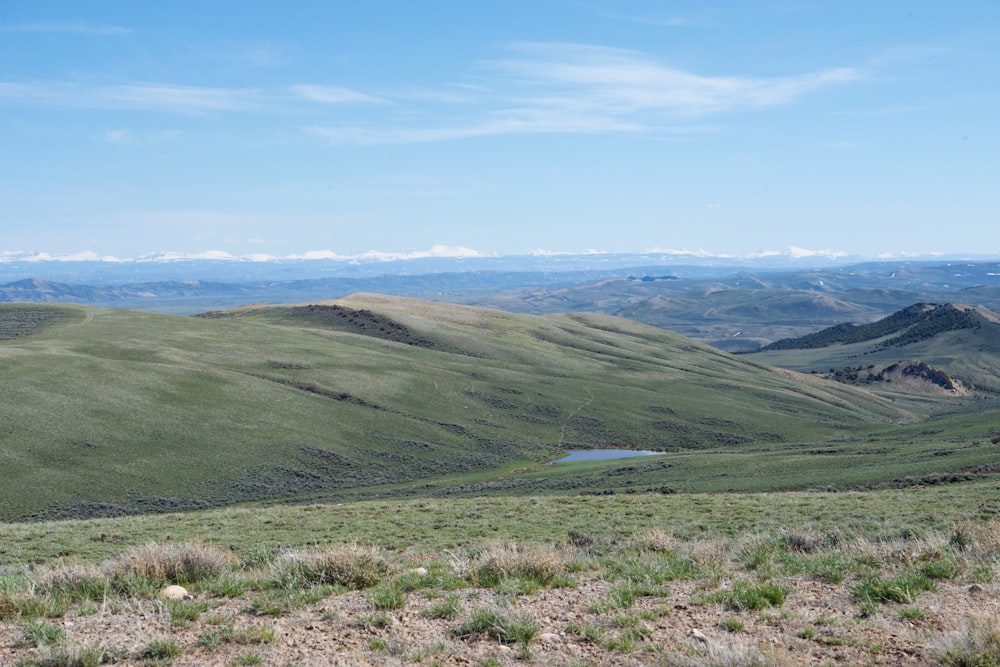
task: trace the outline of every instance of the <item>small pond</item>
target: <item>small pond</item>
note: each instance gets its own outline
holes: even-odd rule
[[[588,450],[568,450],[565,456],[550,463],[570,463],[575,462],[608,460],[664,454],[661,452],[642,450],[612,449],[592,449]]]

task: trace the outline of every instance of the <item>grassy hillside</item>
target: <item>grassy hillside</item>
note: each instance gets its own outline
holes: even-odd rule
[[[1000,358],[1000,319],[996,313],[967,306],[916,304],[879,321],[863,325],[842,324],[801,338],[780,341],[751,356],[768,363],[804,372],[827,372],[831,369],[881,367],[905,360],[919,360],[945,372],[967,384],[988,392],[1000,392],[1000,374],[997,369]],[[884,392],[886,387],[874,387]]]
[[[765,347],[763,351],[790,349],[805,349],[872,341],[878,349],[900,347],[929,339],[939,334],[950,331],[975,329],[996,324],[997,315],[962,306],[917,303],[872,323],[861,325],[845,323],[802,337],[779,340]]]
[[[575,493],[590,491],[806,488],[837,483],[837,470],[855,467],[858,459],[840,457],[834,467],[816,466],[810,451],[832,448],[821,443],[862,442],[850,451],[896,436],[894,423],[916,420],[921,414],[852,387],[780,371],[626,319],[595,315],[538,317],[371,295],[310,307],[250,307],[199,318],[71,306],[5,305],[1,318],[21,333],[0,342],[0,465],[6,481],[0,488],[0,517],[7,519],[64,516],[94,516],[203,507],[264,498],[344,498],[437,493],[474,494],[485,483],[499,493],[511,493],[521,481],[542,492]],[[617,446],[661,450],[678,460],[606,474],[623,466],[612,463],[586,475],[541,466],[566,447]],[[992,451],[950,446],[953,455],[929,459],[896,453],[901,468],[880,467],[852,474],[851,483],[984,465]],[[982,437],[989,416],[979,415],[965,423],[954,423],[907,446],[939,450],[942,440]],[[734,476],[730,457],[765,453],[752,486]]]

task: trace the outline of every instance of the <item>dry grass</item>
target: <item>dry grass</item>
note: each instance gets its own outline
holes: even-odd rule
[[[383,581],[390,574],[391,567],[389,562],[378,547],[355,544],[348,544],[311,551],[291,551],[280,554],[271,567],[275,581],[284,586],[327,584],[340,585],[352,589],[362,589],[371,587]]]
[[[506,579],[517,578],[528,579],[544,585],[550,582],[558,575],[564,572],[569,559],[561,549],[538,544],[523,545],[512,542],[491,542],[474,558],[471,567],[477,582],[483,585],[493,586]]]
[[[664,655],[661,664],[665,667],[797,667],[803,663],[802,656],[797,656],[780,647],[764,652],[751,640],[732,640],[724,642],[715,642],[704,644],[693,640],[685,653],[678,652]]]
[[[678,542],[674,535],[670,532],[660,527],[653,527],[636,535],[632,541],[632,546],[638,550],[642,551],[665,552],[675,552],[677,548]]]
[[[938,664],[948,667],[1000,667],[1000,625],[995,618],[966,622],[961,629],[938,640],[933,649]]]
[[[1000,554],[1000,521],[992,520],[979,522],[966,519],[957,522],[949,540],[951,545],[958,551],[968,554],[980,559],[996,559]]]
[[[811,553],[822,547],[824,542],[823,537],[819,535],[813,530],[807,527],[796,527],[783,532],[782,539],[787,549],[804,553]]]
[[[511,661],[535,654],[538,664],[589,664],[735,665],[791,665],[828,659],[847,664],[887,663],[902,647],[927,664],[1000,666],[1000,625],[987,615],[996,613],[995,586],[970,588],[972,567],[995,565],[991,542],[995,526],[969,523],[918,538],[882,540],[847,536],[803,550],[788,536],[808,529],[778,530],[727,538],[685,540],[660,529],[642,529],[608,543],[612,553],[575,570],[570,549],[533,542],[496,541],[446,554],[461,578],[440,576],[450,565],[441,552],[395,552],[353,543],[282,552],[246,571],[230,553],[204,544],[149,544],[112,557],[101,566],[61,561],[0,575],[0,663],[4,663],[4,648],[30,634],[23,665],[79,663],[43,661],[73,657],[59,650],[73,642],[117,641],[129,648],[120,660],[168,660],[174,647],[121,633],[106,637],[108,617],[127,623],[136,614],[177,641],[187,661],[214,659],[214,664],[233,664],[252,642],[268,664],[289,664],[292,638],[304,626],[328,629],[327,658],[344,649],[343,638],[354,631],[351,660],[392,657],[419,663],[417,643],[438,646],[469,664],[488,664],[501,643]],[[158,587],[118,586],[114,578],[199,580],[194,601],[174,604],[150,603]],[[284,616],[282,634],[252,635],[255,615]],[[841,570],[845,581],[818,586],[817,566],[828,561]],[[213,586],[226,577],[241,577],[244,585],[223,600]],[[934,574],[957,564],[956,576],[940,579]],[[960,552],[951,534],[971,535]],[[67,630],[65,643],[54,645],[58,627]],[[412,582],[391,577],[410,568]],[[900,609],[893,586],[906,593],[897,598],[912,608]],[[927,579],[927,587],[910,586],[918,576]],[[817,604],[831,620],[820,623]],[[93,629],[89,635],[77,634],[85,625]],[[579,586],[561,586],[563,578]],[[571,623],[584,610],[583,622]],[[359,594],[344,589],[371,589]],[[959,631],[948,632],[968,618]]]
[[[32,582],[37,593],[56,595],[62,595],[77,600],[91,599],[99,600],[106,594],[108,586],[108,578],[101,568],[92,564],[69,561],[55,564],[37,569],[32,573]]]
[[[232,553],[202,542],[195,541],[184,543],[151,543],[137,548],[105,561],[103,568],[104,573],[110,580],[125,580],[136,578],[157,582],[167,582],[179,584],[188,584],[213,578],[235,564],[236,560]]]

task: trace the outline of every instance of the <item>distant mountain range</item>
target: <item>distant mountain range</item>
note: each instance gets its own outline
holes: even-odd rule
[[[901,260],[842,264],[840,258],[791,256],[739,259],[674,254],[622,255],[536,255],[520,257],[424,257],[401,261],[347,261],[326,259],[267,261],[228,259],[155,259],[133,262],[16,260],[8,254],[0,264],[0,302],[62,302],[190,314],[256,303],[279,304],[317,302],[362,291],[487,307],[532,314],[595,312],[617,315],[678,332],[733,352],[755,351],[783,338],[794,338],[845,322],[870,323],[915,303],[963,303],[1000,311],[1000,261],[923,261]]]
[[[234,255],[221,249],[190,253],[180,252],[156,252],[129,258],[103,255],[90,251],[71,253],[54,253],[35,251],[0,251],[0,262],[60,262],[64,263],[97,262],[113,264],[146,263],[167,263],[189,261],[219,261],[269,263],[308,261],[328,261],[354,264],[403,262],[425,260],[475,260],[517,262],[558,259],[573,261],[615,260],[615,258],[644,257],[687,264],[704,262],[711,263],[754,263],[760,265],[777,265],[787,262],[820,261],[836,261],[842,263],[854,263],[871,259],[834,249],[811,250],[792,246],[782,250],[767,250],[736,254],[712,253],[704,250],[658,249],[635,253],[619,253],[594,250],[583,252],[563,252],[538,249],[526,255],[498,255],[481,252],[471,248],[436,245],[428,249],[408,252],[388,252],[373,250],[361,253],[344,254],[326,250],[317,250],[285,255],[261,253],[246,255]],[[885,253],[878,256],[879,260],[920,260],[943,261],[975,259],[986,260],[998,258],[998,253],[952,255],[940,254]]]

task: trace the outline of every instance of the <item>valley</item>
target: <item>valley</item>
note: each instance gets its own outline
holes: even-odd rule
[[[615,291],[604,311],[535,314],[373,293],[293,304],[241,305],[186,315],[65,303],[0,303],[0,469],[0,659],[19,666],[125,664],[326,664],[337,656],[357,664],[632,664],[636,665],[977,664],[995,654],[1000,532],[996,497],[1000,447],[996,314],[981,304],[913,302],[884,313],[911,292],[818,293],[710,288],[705,298],[654,296],[614,312],[632,289],[667,288],[678,280],[603,280],[597,289]],[[760,341],[740,355],[631,317],[658,311],[678,330],[685,309],[700,336],[739,322]],[[559,462],[565,450],[650,450],[642,457]],[[180,583],[190,599],[163,600],[159,590]]]
[[[893,480],[988,474],[996,460],[996,395],[982,390],[936,402],[925,392],[880,392],[881,386],[851,386],[809,373],[793,373],[624,318],[593,314],[539,316],[361,293],[339,301],[300,306],[249,306],[192,317],[66,305],[2,306],[0,319],[13,334],[0,345],[0,381],[4,386],[2,458],[9,482],[0,493],[0,513],[7,520],[101,516],[194,509],[256,500],[339,501],[384,497],[709,492],[860,488],[891,484]],[[566,448],[650,449],[663,454],[638,462],[611,461],[545,466]]]

